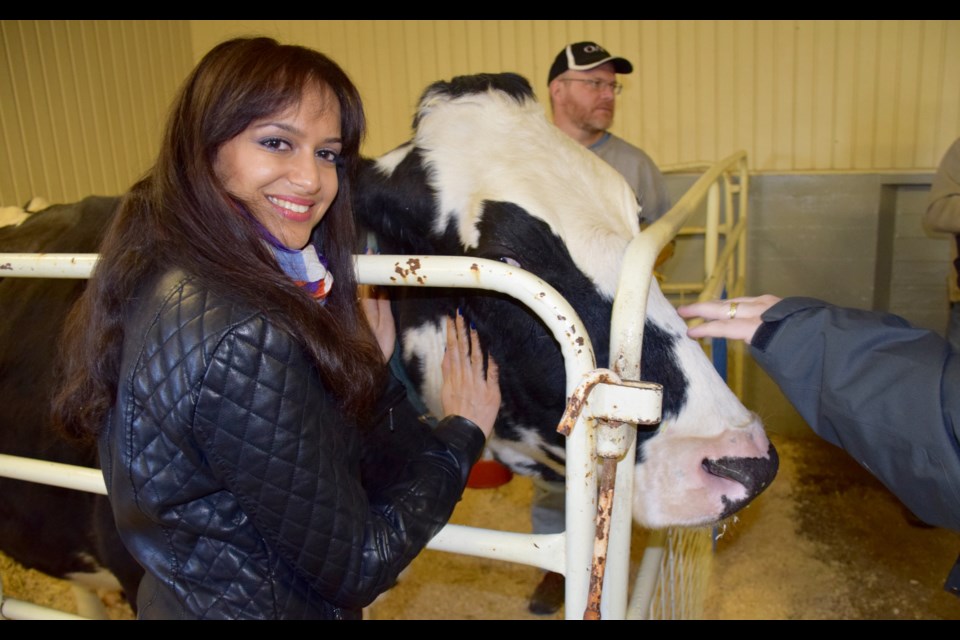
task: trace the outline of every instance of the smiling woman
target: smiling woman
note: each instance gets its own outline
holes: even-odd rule
[[[328,88],[321,86],[312,86],[305,89],[303,99],[275,117],[252,122],[243,132],[224,144],[218,152],[215,164],[217,176],[231,196],[244,205],[271,234],[289,249],[301,249],[308,243],[312,231],[321,220],[338,191],[337,163],[343,146],[340,133],[340,111],[338,102]]]
[[[96,441],[114,519],[124,545],[146,572],[138,584],[124,584],[142,618],[359,618],[361,609],[387,588],[448,519],[493,426],[500,404],[496,364],[484,362],[475,333],[460,320],[448,321],[443,394],[445,419],[432,431],[422,424],[384,364],[395,339],[387,304],[369,303],[376,335],[365,320],[353,271],[354,225],[349,183],[358,163],[365,118],[356,88],[335,62],[314,50],[254,37],[224,42],[210,51],[188,77],[172,109],[159,157],[150,172],[125,195],[104,239],[96,269],[66,325],[62,384],[55,402],[55,416],[66,434]]]

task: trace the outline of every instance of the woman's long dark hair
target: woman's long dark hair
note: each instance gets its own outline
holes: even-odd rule
[[[161,270],[177,265],[217,292],[257,308],[298,340],[315,362],[325,384],[352,418],[361,418],[379,391],[384,371],[380,352],[358,304],[353,260],[356,238],[351,202],[351,179],[359,164],[359,150],[366,123],[358,91],[339,66],[323,54],[304,47],[280,44],[270,38],[242,38],[221,43],[209,52],[188,77],[172,107],[157,161],[146,177],[134,185],[125,197],[100,249],[100,259],[82,297],[67,318],[60,387],[54,401],[54,421],[69,435],[85,439],[96,435],[115,400],[128,305],[145,279]],[[308,87],[327,88],[340,101],[342,160],[337,167],[340,191],[311,237],[328,261],[336,281],[325,305],[319,305],[281,271],[252,217],[240,213],[215,174],[214,164],[219,148],[253,123],[297,104]]]

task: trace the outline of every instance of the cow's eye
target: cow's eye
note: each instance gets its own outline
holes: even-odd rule
[[[500,256],[499,260],[509,265],[519,268],[522,268],[519,262],[513,258],[506,256]]]

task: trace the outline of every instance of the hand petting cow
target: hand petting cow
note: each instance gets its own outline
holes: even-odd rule
[[[498,260],[526,269],[553,286],[572,304],[590,333],[599,367],[606,367],[612,304],[625,247],[639,231],[639,208],[635,194],[617,172],[550,124],[526,80],[513,74],[483,74],[437,83],[427,89],[416,112],[413,140],[365,166],[354,189],[357,217],[375,234],[382,254],[465,255]],[[649,528],[709,524],[731,515],[768,486],[776,473],[778,458],[760,423],[729,390],[654,282],[650,291],[641,367],[646,380],[664,385],[663,422],[657,429],[641,429],[636,446],[634,518]],[[476,327],[484,346],[500,364],[502,407],[490,448],[497,458],[517,473],[559,481],[564,475],[565,442],[555,431],[565,405],[565,375],[559,347],[538,319],[520,304],[502,295],[478,290],[396,289],[396,316],[406,371],[429,408],[439,411],[440,366],[444,341],[442,318],[460,308]],[[95,451],[64,442],[51,430],[48,412],[56,339],[67,311],[82,289],[83,281],[6,278],[0,284],[0,453],[92,466],[97,464]],[[132,595],[141,572],[120,545],[104,498],[0,478],[0,549],[23,564],[57,577],[74,577],[107,567]],[[58,205],[34,214],[17,227],[0,228],[0,252],[94,253],[119,199],[93,197],[72,205]]]

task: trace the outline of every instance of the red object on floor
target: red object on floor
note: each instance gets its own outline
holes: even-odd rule
[[[473,467],[467,481],[467,487],[475,489],[493,488],[504,485],[512,479],[513,473],[505,466],[494,460],[486,459],[480,459]]]

